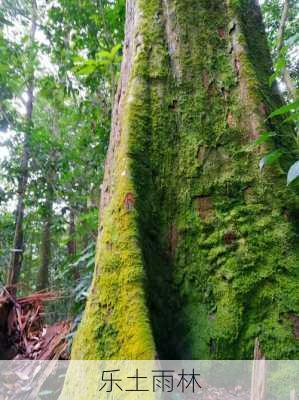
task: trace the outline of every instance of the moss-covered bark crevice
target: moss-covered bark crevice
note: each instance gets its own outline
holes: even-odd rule
[[[253,148],[248,144],[264,130],[272,129],[264,115],[280,102],[279,96],[267,86],[271,65],[258,8],[249,0],[214,1],[202,0],[128,0],[130,26],[127,30],[125,57],[114,119],[106,175],[102,191],[102,213],[95,274],[85,314],[73,346],[73,358],[118,358],[123,359],[152,358],[157,355],[161,358],[252,358],[255,337],[260,340],[262,350],[268,358],[297,358],[299,351],[290,316],[298,313],[298,236],[294,222],[288,215],[297,215],[298,201],[292,192],[283,185],[280,166],[261,175],[258,170],[258,163],[262,149]],[[292,128],[286,127],[279,135],[281,142],[288,143]],[[126,197],[130,193],[132,203],[127,207]]]

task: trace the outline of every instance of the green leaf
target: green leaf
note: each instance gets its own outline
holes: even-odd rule
[[[275,72],[270,76],[269,81],[269,86],[271,87],[275,79],[280,75],[282,71],[285,67],[286,65],[286,61],[284,53],[282,56],[280,56],[276,63],[275,68]]]
[[[115,62],[115,59],[119,50],[121,49],[121,45],[120,44],[116,44],[110,51],[102,50],[96,53],[96,60],[99,62],[104,63],[105,61],[106,65],[108,60],[109,62],[110,63]]]
[[[297,100],[289,104],[283,106],[275,110],[271,113],[267,119],[271,118],[275,116],[281,115],[293,110],[295,110],[299,108],[299,100]]]
[[[265,156],[260,160],[259,165],[260,170],[262,170],[263,169],[265,165],[270,165],[272,164],[280,158],[282,154],[282,151],[278,149],[276,150],[275,150]]]
[[[122,47],[121,44],[119,44],[115,45],[111,50],[110,53],[112,58],[114,59],[114,58],[118,52],[121,48]]]
[[[294,113],[283,121],[283,123],[292,122],[294,122],[299,121],[299,112],[294,112]]]
[[[123,57],[121,55],[116,57],[115,56],[114,62],[117,63],[121,62]]]
[[[290,168],[287,175],[287,185],[288,185],[297,178],[299,177],[299,161],[296,161]]]
[[[262,132],[264,133],[260,134],[259,138],[255,140],[254,144],[257,145],[261,144],[265,142],[275,135],[275,133],[271,132]]]
[[[85,62],[86,60],[84,57],[80,55],[77,55],[73,57],[73,61],[76,62]]]
[[[110,59],[111,59],[111,55],[110,52],[109,52],[105,50],[100,50],[102,51],[97,52],[96,57],[96,59],[100,59],[99,60],[103,58]]]
[[[103,59],[101,60],[97,60],[97,65],[100,66],[111,65],[111,60],[107,59]]]
[[[78,69],[76,69],[76,74],[81,75],[89,75],[95,71],[96,67],[96,65],[94,64],[87,64],[82,67]]]

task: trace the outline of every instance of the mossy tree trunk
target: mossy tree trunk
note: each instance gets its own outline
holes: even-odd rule
[[[279,96],[267,86],[271,67],[260,10],[254,0],[127,0],[126,34],[121,75],[113,115],[112,129],[101,195],[101,211],[95,273],[85,313],[73,345],[72,359],[80,359],[225,358],[252,358],[255,340],[259,339],[262,352],[268,358],[297,358],[299,353],[293,325],[298,311],[298,258],[296,254],[297,236],[295,223],[298,207],[295,196],[285,187],[280,166],[259,172],[258,163],[265,148],[249,146],[264,130],[281,129],[279,121],[265,121],[266,115],[280,103]],[[269,147],[290,143],[291,129],[287,127],[279,133],[280,143],[271,143]],[[293,160],[283,160],[285,167]]]

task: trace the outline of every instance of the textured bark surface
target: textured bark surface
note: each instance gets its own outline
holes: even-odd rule
[[[158,356],[165,359],[252,358],[255,340],[259,338],[261,350],[267,358],[296,358],[299,354],[292,316],[298,315],[298,238],[295,225],[298,214],[298,201],[284,185],[280,167],[259,174],[258,163],[262,149],[249,145],[263,131],[273,129],[272,121],[265,122],[265,115],[280,103],[280,99],[268,86],[271,64],[259,8],[253,0],[210,1],[206,0],[128,0],[123,64],[113,115],[112,129],[101,196],[101,211],[95,273],[85,313],[73,345],[72,359],[151,359]],[[279,136],[282,143],[290,143],[291,130],[286,126]],[[282,160],[287,165],[293,160]]]

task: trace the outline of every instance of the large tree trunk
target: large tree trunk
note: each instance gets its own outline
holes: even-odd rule
[[[73,345],[72,359],[150,359],[156,356],[163,358],[252,358],[255,340],[258,336],[263,354],[268,358],[297,358],[299,353],[290,316],[298,314],[298,262],[296,258],[295,201],[292,193],[285,188],[280,168],[273,167],[260,175],[258,163],[265,148],[248,146],[261,132],[274,128],[273,121],[265,123],[266,114],[280,103],[279,96],[269,89],[268,83],[271,67],[260,11],[254,0],[225,1],[221,0],[127,0],[126,35],[120,81],[113,114],[112,129],[101,196],[100,224],[94,278],[84,316]],[[291,130],[277,125],[281,143],[290,143]]]
[[[17,202],[15,226],[15,231],[13,245],[11,252],[11,256],[7,280],[8,287],[9,286],[15,285],[18,281],[23,259],[24,246],[23,227],[25,194],[27,186],[28,176],[28,167],[30,155],[29,144],[29,139],[32,128],[33,95],[34,85],[34,70],[32,69],[28,78],[26,109],[26,130],[24,133],[24,140],[22,157],[21,162],[20,175],[18,180],[17,197]],[[30,34],[29,46],[32,46],[35,40],[37,17],[37,8],[36,1],[32,0],[32,8]]]

